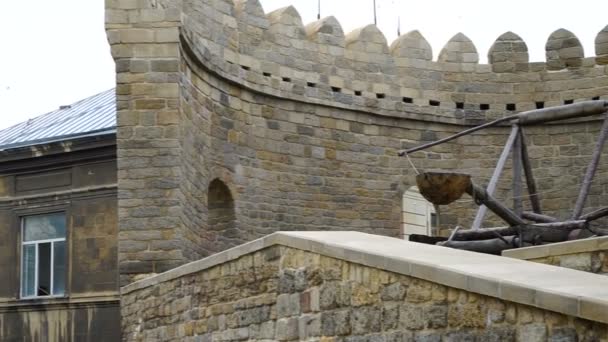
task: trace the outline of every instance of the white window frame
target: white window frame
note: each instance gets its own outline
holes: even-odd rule
[[[27,217],[38,216],[61,213],[66,217],[66,212],[49,212],[49,213],[26,215],[20,217],[21,224],[21,239],[20,282],[20,299],[27,299],[52,298],[62,298],[66,296],[66,290],[61,294],[53,295],[54,289],[54,260],[55,248],[54,246],[55,242],[66,242],[66,237],[60,238],[29,241],[25,242],[25,222]],[[50,264],[50,295],[46,295],[42,296],[37,294],[38,293],[39,281],[38,277],[39,271],[39,245],[45,243],[51,243],[50,253],[51,257]],[[24,263],[25,247],[29,245],[35,245],[35,251],[34,258],[35,262],[34,279],[34,295],[28,296],[24,295],[24,281],[23,272],[25,267]],[[66,228],[66,236],[67,234],[67,226]]]

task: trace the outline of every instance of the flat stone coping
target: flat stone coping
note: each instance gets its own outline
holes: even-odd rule
[[[545,258],[545,257],[565,255],[606,250],[608,250],[608,236],[602,237],[590,238],[538,246],[534,246],[503,251],[502,256],[525,260]]]
[[[400,239],[348,231],[342,232],[279,232],[149,278],[131,284],[121,289],[122,295],[213,267],[274,245],[282,245],[417,278],[463,290],[603,323],[608,323],[608,277],[559,267],[498,256],[489,255],[406,241]]]

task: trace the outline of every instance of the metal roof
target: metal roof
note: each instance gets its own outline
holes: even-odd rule
[[[62,106],[57,110],[31,119],[0,131],[0,150],[3,150],[59,141],[81,137],[114,133],[116,129],[116,111],[115,90],[111,89],[76,102],[68,106]]]

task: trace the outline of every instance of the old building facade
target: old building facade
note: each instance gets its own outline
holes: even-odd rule
[[[117,269],[117,210],[115,108],[114,90],[112,89],[71,105],[0,131],[0,251],[0,267],[2,278],[0,289],[0,341],[115,341],[120,339],[119,291]]]
[[[404,197],[414,185],[415,170],[396,151],[444,136],[509,113],[588,100],[606,101],[608,82],[608,29],[598,24],[595,57],[586,57],[576,35],[564,29],[556,30],[546,42],[547,62],[529,63],[526,43],[510,31],[498,38],[489,52],[489,64],[480,64],[475,46],[464,34],[456,34],[433,61],[429,43],[416,31],[401,36],[389,46],[381,33],[373,24],[346,34],[332,16],[304,26],[293,6],[265,13],[257,0],[160,0],[145,3],[115,0],[106,2],[106,29],[117,67],[119,220],[119,264],[122,285],[144,275],[159,272],[279,230],[353,230],[397,237],[405,235]],[[544,212],[560,217],[569,213],[600,126],[596,117],[574,123],[537,126],[526,129]],[[510,127],[497,127],[410,156],[417,168],[467,171],[481,184],[489,179]],[[476,206],[466,199],[439,210],[440,227],[469,226]],[[600,170],[585,208],[592,209],[607,201],[606,172]],[[500,181],[496,196],[505,201],[511,199],[509,176]]]

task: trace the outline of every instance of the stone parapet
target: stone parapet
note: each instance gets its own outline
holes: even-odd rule
[[[548,245],[529,247],[504,251],[503,256],[524,260],[552,265],[584,271],[599,274],[608,275],[608,237],[598,237],[552,244]]]
[[[524,341],[567,340],[602,340],[608,338],[608,298],[604,290],[608,284],[608,278],[588,273],[512,259],[408,242],[396,239],[353,232],[293,232],[275,234],[132,284],[122,289],[123,340],[149,339],[194,341],[198,339],[290,340],[365,339],[414,340],[427,339]]]

